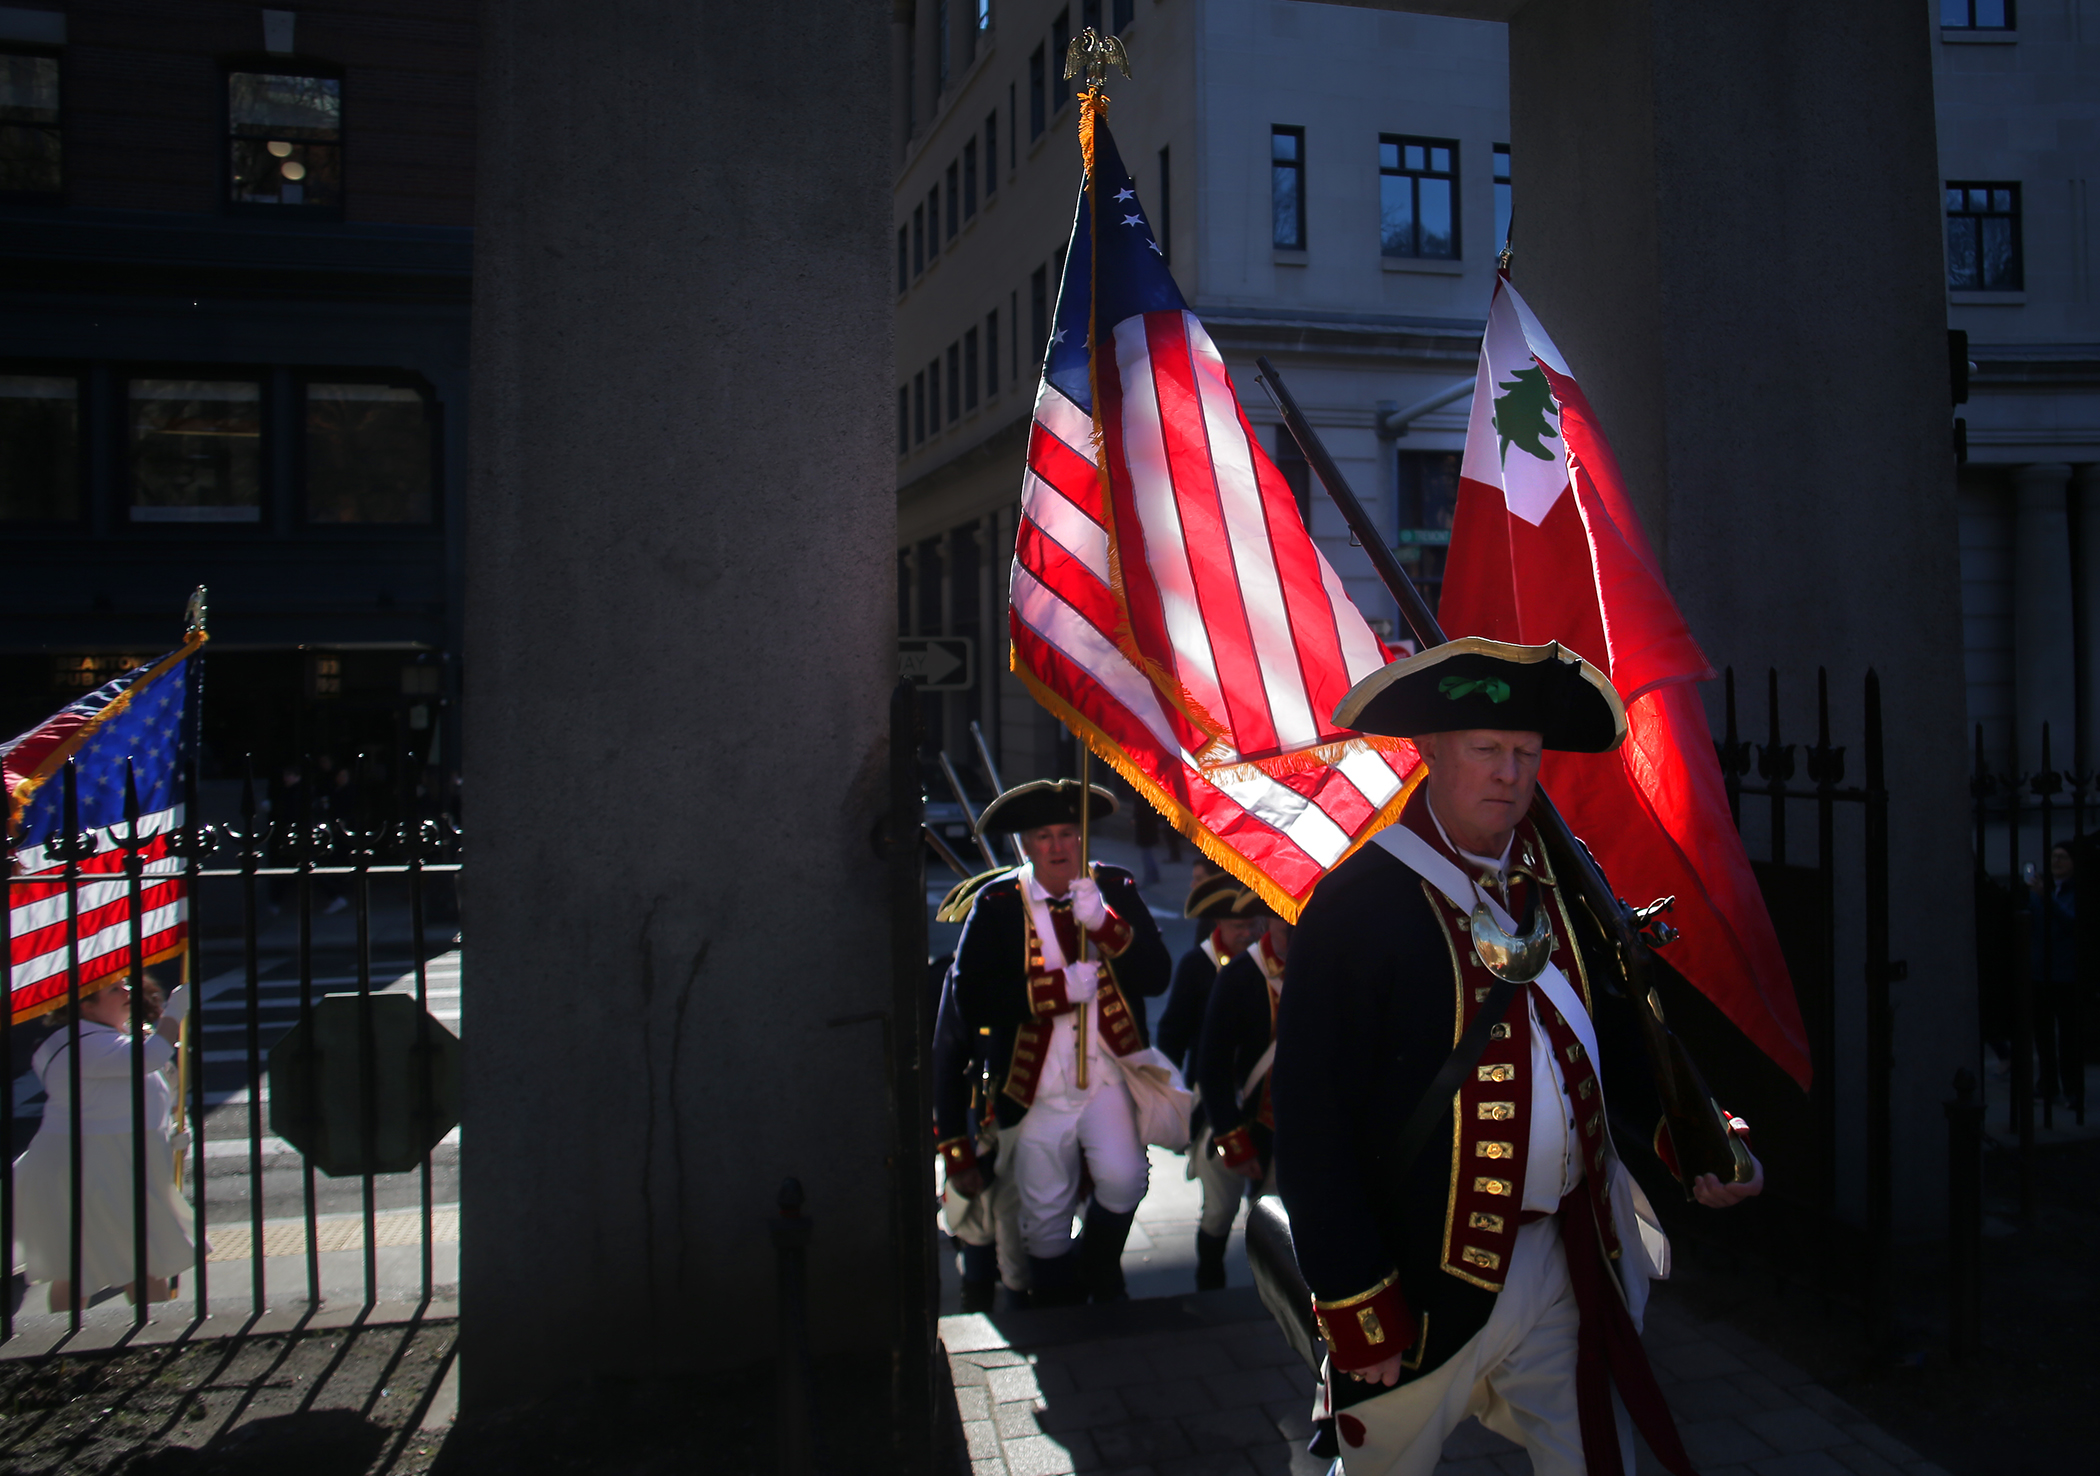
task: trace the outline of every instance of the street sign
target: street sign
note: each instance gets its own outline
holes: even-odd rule
[[[371,1092],[368,1104],[364,1088],[366,1037],[361,1021],[363,1005],[356,994],[330,994],[315,1004],[309,1021],[292,1027],[269,1051],[271,1130],[305,1155],[321,1173],[334,1177],[409,1171],[459,1122],[461,1042],[406,994],[370,995]],[[365,1133],[369,1105],[371,1138]]]
[[[966,690],[973,685],[973,641],[967,637],[899,638],[900,676],[925,690]]]

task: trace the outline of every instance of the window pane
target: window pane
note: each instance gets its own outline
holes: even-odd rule
[[[49,57],[0,54],[0,191],[51,192],[61,188],[61,137],[58,125],[59,75],[57,59]]]
[[[1445,148],[1432,148],[1430,152],[1430,167],[1433,171],[1441,173],[1449,173],[1451,169],[1450,149]]]
[[[1940,17],[1942,25],[1948,27],[1966,27],[1969,23],[1969,0],[1940,0]]]
[[[2006,217],[1987,217],[1981,223],[1981,274],[1983,288],[2000,290],[2013,289],[2019,287],[2018,266],[2013,247],[2013,221]]]
[[[2008,7],[2004,0],[1973,0],[1973,25],[1982,28],[2005,28],[2008,23]]]
[[[413,389],[365,384],[310,384],[306,390],[305,466],[305,519],[311,523],[428,523],[435,514],[432,424],[425,397]]]
[[[1977,222],[1974,218],[1954,216],[1947,221],[1947,254],[1948,286],[1953,289],[1973,289],[1980,285],[1977,255]]]
[[[1422,145],[1410,144],[1405,147],[1404,154],[1404,166],[1410,170],[1422,170],[1425,165],[1425,151]]]
[[[1512,219],[1512,185],[1504,181],[1497,181],[1494,185],[1496,222],[1495,231],[1495,248],[1498,254],[1509,242]]]
[[[236,202],[281,205],[336,206],[341,202],[340,147],[330,144],[299,143],[285,139],[232,139],[232,197]]]
[[[2012,191],[2008,189],[1993,189],[1989,193],[1991,211],[2002,213],[2009,213],[2013,210]]]
[[[1510,151],[1507,145],[1497,145],[1494,149],[1494,178],[1499,181],[1508,181],[1510,177]]]
[[[1418,181],[1418,208],[1420,219],[1420,255],[1432,258],[1453,258],[1456,254],[1456,239],[1452,205],[1453,185],[1450,180],[1425,178]]]
[[[1272,158],[1279,162],[1294,161],[1298,158],[1297,149],[1298,140],[1296,134],[1278,131],[1272,133]]]
[[[79,476],[79,382],[68,377],[0,376],[0,521],[77,520],[82,510]]]
[[[1273,244],[1278,248],[1297,249],[1302,248],[1302,234],[1299,227],[1299,171],[1296,165],[1277,165],[1272,167]]]
[[[261,394],[257,383],[141,379],[129,382],[129,407],[132,472],[131,519],[140,522],[257,522],[261,513],[260,480]]]
[[[1385,170],[1395,170],[1399,168],[1399,147],[1397,143],[1380,141],[1380,169]]]
[[[1950,188],[1945,189],[1945,207],[1948,212],[1960,211],[1963,207],[1964,193],[1960,188]]]
[[[236,72],[229,75],[229,115],[232,132],[237,136],[332,142],[339,141],[342,119],[340,79]]]
[[[1381,250],[1384,255],[1406,257],[1415,255],[1413,181],[1405,176],[1385,175],[1380,178],[1381,200]]]

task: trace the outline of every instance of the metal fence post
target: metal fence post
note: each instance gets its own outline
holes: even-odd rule
[[[2022,1224],[2031,1228],[2035,1218],[2034,1147],[2034,1028],[2033,991],[2029,973],[2030,935],[2034,919],[2031,910],[2016,911],[2013,921],[2013,1034],[2010,1078],[2011,1116],[2018,1140],[2018,1173]]]
[[[1876,1343],[1886,1343],[1892,1327],[1891,1276],[1893,1185],[1891,1098],[1893,1062],[1893,1021],[1891,1003],[1888,800],[1885,784],[1882,710],[1878,673],[1870,668],[1865,677],[1865,833],[1866,1075],[1867,1219],[1869,1267],[1869,1330]]]
[[[768,1225],[776,1254],[777,1294],[777,1342],[775,1396],[776,1430],[776,1465],[780,1476],[811,1476],[815,1469],[815,1432],[814,1378],[808,1341],[806,1302],[806,1257],[813,1224],[802,1212],[805,1194],[798,1179],[788,1178],[777,1196],[778,1214]]]
[[[1981,1167],[1984,1108],[1977,1096],[1977,1077],[1967,1069],[1960,1069],[1953,1080],[1956,1099],[1945,1104],[1948,1132],[1948,1217],[1949,1353],[1957,1363],[1977,1360],[1981,1353],[1981,1241],[1983,1206]]]

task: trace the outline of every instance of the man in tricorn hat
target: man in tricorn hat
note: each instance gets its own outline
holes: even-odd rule
[[[1220,970],[1209,995],[1197,1051],[1197,1073],[1209,1129],[1201,1175],[1205,1184],[1205,1208],[1199,1237],[1209,1237],[1208,1253],[1215,1257],[1216,1285],[1223,1285],[1223,1251],[1240,1203],[1252,1194],[1274,1191],[1273,1116],[1270,1081],[1276,1016],[1293,928],[1249,889],[1235,898],[1235,915],[1259,929],[1251,943]]]
[[[1399,819],[1321,881],[1293,936],[1272,1075],[1280,1188],[1324,1343],[1343,1468],[1351,1476],[1429,1476],[1447,1435],[1469,1415],[1525,1447],[1540,1476],[1633,1471],[1633,1423],[1671,1471],[1691,1471],[1636,1334],[1650,1278],[1667,1270],[1667,1248],[1616,1153],[1604,1113],[1605,1096],[1630,1121],[1658,1121],[1653,1087],[1625,1002],[1606,995],[1597,965],[1582,955],[1569,910],[1529,816],[1542,750],[1612,751],[1626,736],[1625,708],[1601,672],[1556,644],[1527,647],[1465,637],[1388,666],[1355,686],[1334,714],[1339,727],[1413,738],[1428,768]],[[1718,1208],[1760,1191],[1763,1171],[1749,1158],[1747,1183],[1700,1177],[1694,1196]],[[1665,1129],[1656,1148],[1673,1162]]]
[[[1186,900],[1184,916],[1210,926],[1203,937],[1177,961],[1166,1007],[1159,1021],[1157,1045],[1189,1083],[1198,1085],[1197,1065],[1205,1014],[1218,973],[1262,934],[1266,914],[1238,879],[1212,869],[1197,877]],[[1196,1286],[1198,1291],[1223,1289],[1227,1283],[1225,1259],[1230,1229],[1246,1189],[1245,1179],[1209,1152],[1208,1116],[1200,1099],[1192,1115],[1188,1175],[1202,1183],[1203,1205],[1196,1236],[1197,1259]]]
[[[1115,801],[1106,789],[1067,780],[1025,783],[998,796],[979,817],[986,833],[1018,833],[1026,863],[978,888],[964,924],[953,972],[955,1000],[969,1029],[983,1031],[1003,1129],[1002,1155],[1018,1189],[1033,1306],[1122,1297],[1120,1258],[1136,1208],[1148,1185],[1147,1161],[1133,1102],[1116,1059],[1146,1048],[1143,1009],[1133,999],[1160,994],[1168,985],[1170,956],[1132,876],[1119,868],[1096,864],[1082,874],[1081,802],[1085,794],[1090,821],[1112,814]],[[1083,1173],[1094,1182],[1081,1247],[1075,1254],[1069,1238]]]

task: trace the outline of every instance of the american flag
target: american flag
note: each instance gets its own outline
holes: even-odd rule
[[[81,863],[77,898],[80,971],[83,992],[130,969],[130,896],[119,839],[125,837],[126,759],[130,760],[139,803],[139,833],[146,837],[142,933],[146,965],[180,953],[187,944],[187,907],[181,860],[169,852],[170,833],[184,823],[182,764],[191,746],[191,663],[204,638],[200,631],[176,651],[121,675],[0,748],[8,800],[10,863],[15,882],[8,887],[11,1005],[17,1023],[63,1005],[69,989],[68,908],[63,864],[49,843],[65,833],[63,766],[69,757],[76,765],[77,824],[94,850]]]
[[[1307,533],[1288,485],[1259,445],[1216,347],[1179,292],[1105,124],[1094,124],[1090,173],[1082,186],[1031,435],[1011,585],[1012,665],[1029,690],[1215,860],[1292,919],[1322,875],[1398,814],[1418,758],[1410,744],[1336,729],[1329,717],[1350,686],[1391,659]]]

